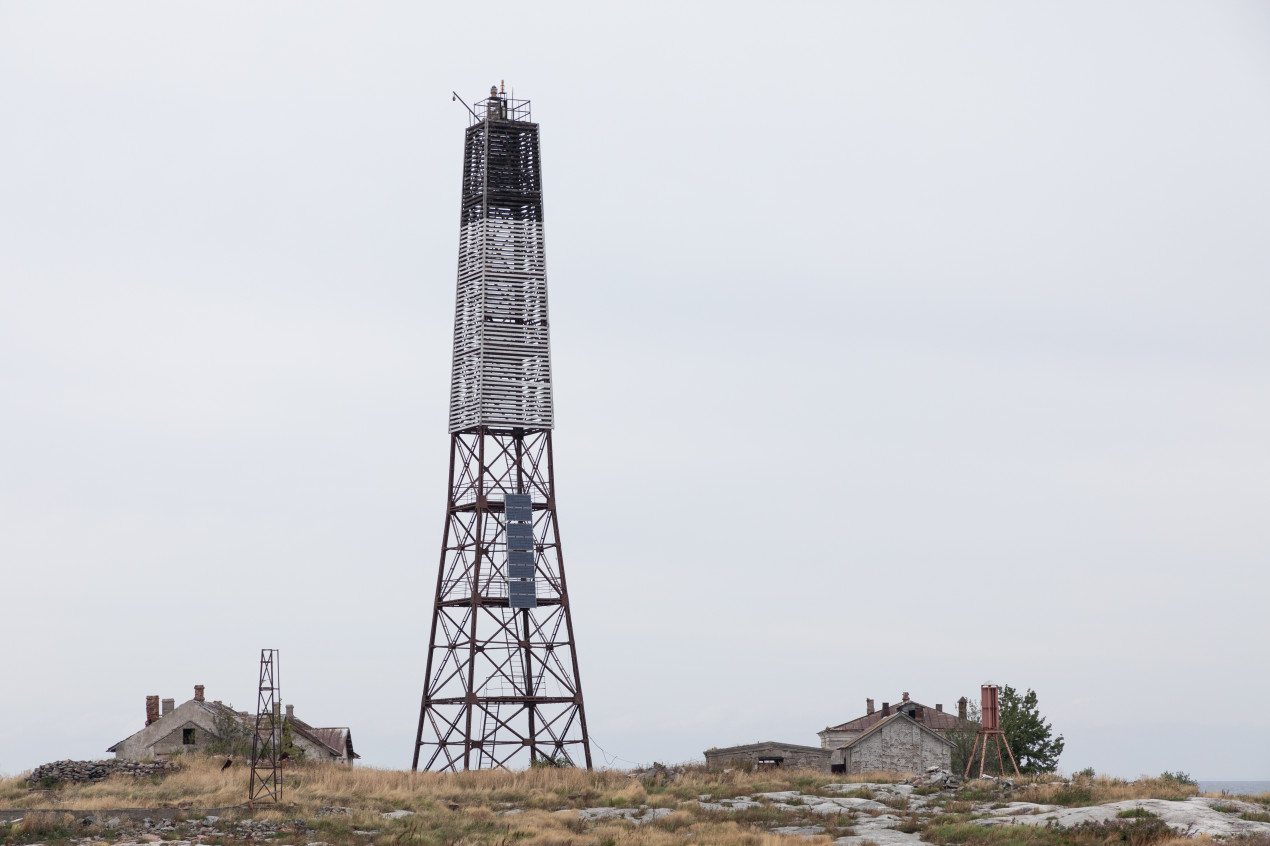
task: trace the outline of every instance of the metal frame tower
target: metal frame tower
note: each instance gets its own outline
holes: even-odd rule
[[[462,770],[536,763],[592,765],[559,532],[552,453],[553,412],[539,130],[532,121],[529,101],[511,99],[497,87],[471,108],[465,146],[449,430],[451,435],[449,490],[421,708],[412,768]]]
[[[281,755],[280,672],[277,649],[261,649],[257,710],[253,737],[251,771],[249,782],[249,805],[280,802],[282,789]]]
[[[1004,733],[999,724],[999,688],[996,684],[987,683],[981,686],[981,727],[976,736],[974,745],[966,767],[964,776],[968,779],[977,753],[980,761],[979,778],[984,776],[988,753],[987,747],[990,740],[995,742],[1000,774],[1004,778],[1006,774],[1000,748],[1004,745],[1017,777],[1021,775]]]

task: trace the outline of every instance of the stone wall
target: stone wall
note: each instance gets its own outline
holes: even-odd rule
[[[31,772],[27,779],[31,784],[88,782],[102,780],[113,774],[123,773],[139,777],[166,773],[176,769],[175,764],[165,761],[151,761],[147,762],[115,759],[103,761],[80,761],[66,760],[43,764]]]
[[[921,773],[931,766],[951,770],[951,744],[906,718],[889,720],[873,732],[842,751],[846,772],[852,774],[871,772]]]
[[[707,766],[714,770],[746,765],[757,766],[761,761],[780,758],[780,766],[784,768],[814,769],[826,772],[830,770],[831,750],[792,744],[784,744],[770,742],[750,745],[706,750],[705,754]]]
[[[205,703],[191,699],[160,718],[157,722],[147,725],[140,731],[111,748],[119,759],[146,759],[179,751],[184,752],[200,751],[216,738],[216,716]],[[184,744],[184,729],[193,729],[194,744]]]

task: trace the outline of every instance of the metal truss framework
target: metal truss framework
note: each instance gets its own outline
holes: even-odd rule
[[[253,738],[251,772],[249,784],[249,805],[281,802],[282,789],[281,755],[282,725],[280,698],[280,670],[277,649],[261,649],[257,710]]]
[[[481,427],[451,435],[450,490],[436,592],[424,689],[412,768],[451,770],[517,766],[537,762],[592,766],[557,519],[550,431]],[[530,495],[532,502],[536,608],[511,608],[508,600],[507,539],[504,499],[508,494]]]
[[[1003,730],[1000,728],[999,689],[996,685],[986,684],[981,687],[981,727],[976,737],[964,776],[968,778],[977,754],[980,762],[979,777],[984,775],[988,752],[987,747],[990,741],[995,742],[996,751],[1001,778],[1006,776],[1001,750],[1003,743],[1011,761],[1016,777],[1020,775],[1018,767]]]

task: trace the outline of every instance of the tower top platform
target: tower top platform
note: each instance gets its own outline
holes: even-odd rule
[[[488,97],[475,101],[474,106],[469,106],[455,92],[453,97],[463,103],[469,113],[469,127],[489,120],[495,120],[521,122],[532,122],[531,101],[508,96],[505,90],[505,85],[492,86]]]

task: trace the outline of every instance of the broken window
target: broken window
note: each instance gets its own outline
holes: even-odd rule
[[[191,728],[185,728],[183,731],[183,745],[195,745],[195,729]]]
[[[778,768],[783,765],[783,758],[773,757],[758,758],[757,765],[757,769],[769,769]]]

